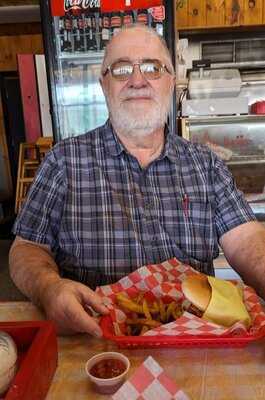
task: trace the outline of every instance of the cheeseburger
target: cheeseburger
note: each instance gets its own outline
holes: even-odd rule
[[[187,310],[204,319],[222,326],[229,327],[238,322],[242,322],[246,328],[249,328],[251,324],[251,319],[243,300],[243,293],[242,289],[231,282],[202,274],[194,274],[186,278],[182,283],[182,290],[185,298],[189,300],[192,306]]]

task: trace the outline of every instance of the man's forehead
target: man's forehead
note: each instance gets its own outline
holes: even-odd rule
[[[116,44],[115,42],[144,42],[149,44],[152,43],[160,43],[158,37],[154,34],[144,29],[142,29],[138,27],[139,28],[131,29],[126,29],[117,34],[116,37],[114,37],[112,42]]]
[[[139,55],[139,57],[150,58],[159,58],[164,51],[163,47],[159,39],[152,34],[148,32],[144,32],[140,30],[130,30],[123,32],[113,39],[108,50],[108,61],[112,61],[118,58],[131,58],[136,59]]]

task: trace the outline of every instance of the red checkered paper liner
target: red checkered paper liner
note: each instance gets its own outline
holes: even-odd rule
[[[171,400],[189,400],[190,398],[179,388],[175,382],[166,375],[162,367],[150,356],[149,356],[134,373],[120,388],[112,397],[113,400],[152,400],[156,399]]]
[[[114,284],[99,287],[96,291],[100,295],[104,297],[104,303],[110,307],[110,315],[113,325],[115,334],[118,336],[124,335],[126,315],[115,303],[115,298],[116,294],[121,292],[128,295],[128,297],[133,298],[141,291],[146,292],[154,298],[160,298],[174,300],[182,304],[185,300],[181,287],[181,283],[187,276],[199,273],[188,265],[179,262],[175,257],[160,264],[143,266]],[[216,324],[202,319],[186,311],[182,316],[175,321],[160,326],[146,332],[143,336],[175,336],[179,337],[188,335],[195,336],[235,336],[246,335],[251,337],[256,336],[265,331],[265,314],[262,308],[257,295],[253,288],[245,285],[241,282],[236,283],[242,287],[244,302],[252,320],[252,324],[248,332],[245,326],[239,322],[228,328]]]

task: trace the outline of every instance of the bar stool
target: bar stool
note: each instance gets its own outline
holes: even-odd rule
[[[18,167],[17,182],[16,191],[15,212],[16,214],[20,211],[21,206],[25,199],[31,184],[33,182],[37,170],[46,153],[52,148],[53,142],[52,138],[40,138],[34,143],[20,143],[19,154]]]

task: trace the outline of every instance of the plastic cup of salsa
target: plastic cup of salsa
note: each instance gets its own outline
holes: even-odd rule
[[[85,368],[87,375],[93,386],[96,391],[102,394],[112,394],[116,392],[125,380],[129,370],[130,366],[130,362],[128,358],[121,353],[115,352],[104,352],[96,355],[89,359],[86,363]]]

